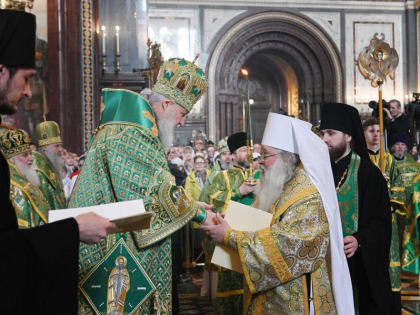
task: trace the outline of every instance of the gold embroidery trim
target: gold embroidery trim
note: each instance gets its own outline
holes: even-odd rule
[[[43,139],[39,140],[39,146],[47,146],[45,145],[60,143],[61,145],[62,141],[61,136],[57,136],[59,137],[52,137],[47,139]]]
[[[244,294],[244,290],[242,289],[237,289],[239,290],[235,290],[223,292],[216,292],[216,297],[229,297],[235,295],[242,295]]]
[[[388,266],[393,267],[400,267],[401,265],[402,264],[398,261],[399,262],[390,262],[390,265]]]
[[[405,191],[405,187],[391,187],[391,191],[395,191],[404,192]]]
[[[274,216],[273,216],[271,224],[275,224],[274,223],[290,206],[296,202],[313,194],[318,193],[318,191],[314,185],[312,185],[304,189],[293,195],[283,203],[281,207],[277,210]]]
[[[411,236],[413,233],[416,227],[416,223],[417,221],[420,217],[420,213],[415,216],[415,217],[409,225],[408,228],[408,232],[404,232],[404,238],[402,242],[402,246],[404,247],[410,242]],[[411,264],[415,259],[409,262],[410,263],[403,264],[403,268],[404,267]],[[416,260],[417,258],[420,255],[416,255]]]
[[[229,179],[227,175],[227,171],[223,171],[222,173],[223,173],[226,183],[227,196],[226,199],[225,203],[222,210],[222,214],[225,214],[227,207],[228,204],[231,198],[231,187]]]
[[[34,210],[40,217],[43,222],[47,224],[48,222],[48,221],[42,213],[38,208],[35,203],[31,196],[30,196],[22,186],[18,184],[13,180],[11,180],[11,185],[13,185],[20,189],[27,197],[31,203]]]
[[[420,202],[420,191],[417,191],[413,193],[413,203]]]
[[[256,299],[254,303],[254,305],[253,309],[252,314],[256,314],[260,315],[260,314],[262,315],[263,313],[262,309],[265,301],[265,297],[264,294],[259,294]]]
[[[312,298],[315,312],[315,314],[320,314],[322,313],[320,307],[321,307],[320,302],[320,298],[318,295],[318,283],[315,272],[313,273],[311,273],[312,289],[312,297],[310,297],[308,294],[308,299],[311,298]],[[304,303],[307,304],[309,303]]]
[[[254,294],[256,291],[255,287],[253,283],[250,278],[249,272],[247,267],[243,250],[241,241],[243,234],[243,232],[242,231],[238,231],[237,234],[237,243],[238,253],[240,257],[241,265],[242,263],[243,272],[251,294]]]
[[[406,207],[404,203],[400,201],[395,199],[391,199],[390,202],[392,204],[394,204],[398,206],[395,212],[400,215],[401,215],[405,216],[407,211]]]
[[[247,287],[246,282],[244,286],[243,304],[243,310],[242,314],[245,315],[247,314],[247,311],[250,305],[251,299],[252,299],[252,295],[250,291],[248,285]]]
[[[230,228],[225,232],[224,239],[224,244],[227,246],[231,245],[229,243],[229,239],[230,233],[232,230],[232,228]]]
[[[285,283],[293,278],[288,266],[278,248],[273,236],[271,232],[271,228],[266,228],[258,232],[258,236],[263,246],[264,250],[268,257],[272,267],[273,267],[278,277],[282,283]]]
[[[18,225],[19,227],[23,227],[25,228],[29,227],[29,225],[28,221],[22,219],[18,219]]]
[[[153,125],[152,129],[151,127],[151,132],[153,136],[157,137],[159,133],[156,125],[156,121],[152,114],[148,111],[147,110],[143,110],[142,113],[144,117],[150,121]]]
[[[409,266],[417,260],[419,255],[415,255],[417,256],[413,259],[405,263],[404,262],[402,266],[403,268]]]
[[[303,294],[303,298],[304,312],[305,315],[309,315],[309,296],[307,290],[307,284],[306,277],[304,274],[301,278],[301,282]]]
[[[217,191],[217,192],[210,196],[210,204],[213,204],[215,198],[223,192],[221,191]]]

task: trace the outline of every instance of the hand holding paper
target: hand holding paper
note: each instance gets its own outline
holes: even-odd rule
[[[224,239],[224,236],[226,232],[230,227],[230,226],[226,220],[224,219],[220,213],[217,213],[215,219],[215,224],[213,225],[209,225],[201,226],[201,229],[205,231],[216,243],[223,243]]]
[[[109,234],[117,232],[117,228],[115,224],[111,222],[107,219],[92,212],[87,213],[79,215],[75,218],[78,224],[80,241],[89,244],[93,244],[98,242]]]
[[[272,218],[272,214],[246,205],[234,201],[230,201],[227,207],[225,219],[220,219],[221,215],[217,218],[223,227],[222,230],[229,225],[234,229],[238,231],[256,231],[270,226]],[[242,265],[238,253],[230,247],[223,245],[217,245],[213,254],[211,262],[222,267],[241,273],[242,273]],[[224,233],[223,234],[221,242],[223,243]]]
[[[204,203],[206,202],[198,201],[199,206],[205,209],[206,210],[212,210],[214,206],[215,205]]]
[[[137,230],[150,228],[151,220],[154,214],[151,212],[146,212],[144,206],[142,199],[137,200],[125,201],[88,207],[70,209],[54,210],[49,212],[49,223],[64,219],[77,216],[91,212],[93,212],[115,224],[115,227],[112,226],[107,228],[108,233],[123,232],[127,232]]]

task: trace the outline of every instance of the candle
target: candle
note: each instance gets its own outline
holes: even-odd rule
[[[246,113],[245,115],[246,111],[246,102],[247,101],[243,100],[242,107],[242,131],[245,132],[246,132]]]
[[[307,121],[310,122],[310,106],[309,101],[308,99],[306,103],[307,117]]]
[[[118,25],[115,27],[116,33],[116,55],[120,55],[119,37],[119,33],[120,27]]]
[[[102,31],[102,55],[106,56],[106,27],[104,25],[101,27]]]
[[[250,140],[252,140],[252,129],[251,120],[250,107],[249,90],[249,86],[248,71],[245,69],[240,70],[245,77],[246,83],[246,101],[247,121],[246,128],[247,134],[247,138]]]

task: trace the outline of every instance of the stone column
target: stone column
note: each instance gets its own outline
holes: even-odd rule
[[[223,92],[217,95],[218,104],[216,114],[217,120],[218,118],[217,124],[219,127],[216,131],[217,140],[230,135],[235,132],[239,131],[239,120],[238,111],[241,106],[240,98],[238,94],[234,93],[227,92]]]
[[[418,59],[417,26],[416,9],[407,9],[406,14],[406,32],[407,66],[407,90],[405,94],[410,93],[417,91],[418,87],[418,79],[417,75],[418,67]]]

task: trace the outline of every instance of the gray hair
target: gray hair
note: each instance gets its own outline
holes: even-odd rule
[[[146,89],[141,92],[141,95],[144,97],[152,104],[161,102],[168,98],[168,97],[165,96],[159,93],[153,91],[149,89]]]

